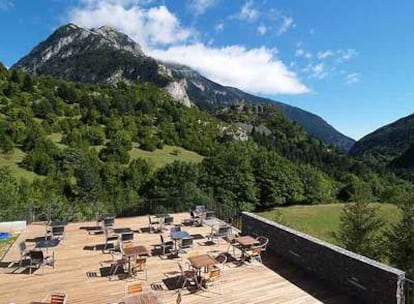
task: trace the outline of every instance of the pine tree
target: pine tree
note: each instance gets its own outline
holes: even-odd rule
[[[381,256],[379,249],[379,245],[381,240],[381,228],[384,223],[383,219],[377,214],[377,208],[371,206],[365,202],[358,202],[356,203],[350,204],[343,208],[340,220],[339,232],[335,236],[345,248],[352,251],[372,258],[377,259]]]
[[[387,240],[389,251],[389,257],[391,264],[408,272],[412,277],[414,274],[414,206],[414,201],[411,201],[404,204],[401,208],[402,217],[400,221],[392,226],[390,230],[387,234]]]

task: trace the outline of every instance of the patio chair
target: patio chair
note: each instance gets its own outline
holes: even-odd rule
[[[181,276],[180,275],[180,280],[177,281],[177,286],[179,286],[179,284],[182,280],[183,282],[180,288],[181,289],[185,287],[188,282],[191,285],[197,285],[197,274],[195,270],[193,269],[185,269],[188,268],[184,266],[179,262],[178,261],[178,265]]]
[[[239,236],[239,235],[237,232],[236,234],[229,236],[228,239],[229,240],[228,245],[226,252],[229,252],[231,246],[233,253],[234,258],[235,256],[235,249],[237,249],[241,250],[241,246],[240,245],[237,241],[237,239]]]
[[[105,217],[103,220],[103,227],[106,228],[113,228],[115,219],[114,217]]]
[[[183,238],[181,240],[179,248],[180,252],[185,252],[193,248],[193,238]]]
[[[262,264],[262,260],[261,256],[262,248],[261,246],[255,246],[251,248],[252,249],[246,251],[245,254],[248,258],[252,259],[256,259],[258,261]]]
[[[211,285],[219,285],[220,287],[220,292],[218,293],[222,294],[221,283],[220,285],[221,274],[221,270],[217,268],[210,270],[205,277],[203,282],[206,286]]]
[[[53,292],[48,296],[41,302],[31,302],[31,304],[66,304],[67,302],[67,295],[63,292]]]
[[[214,218],[215,212],[213,211],[206,211],[205,215],[205,219],[210,219]]]
[[[164,218],[164,225],[169,226],[169,225],[173,225],[174,219],[174,217],[170,216],[168,216]]]
[[[146,262],[146,258],[137,258],[135,261],[134,266],[133,264],[132,271],[135,276],[136,274],[137,276],[138,272],[144,272],[145,274],[145,281],[149,280],[148,279],[147,272]]]
[[[193,257],[198,256],[200,255],[199,251],[192,250],[192,251],[187,252],[187,258],[189,258]]]
[[[123,257],[121,253],[111,250],[110,252],[111,256],[111,260],[102,261],[99,263],[101,267],[103,267],[107,264],[109,264],[111,268],[110,267],[110,272],[109,279],[110,281],[114,278],[117,273],[118,270],[121,266],[122,268],[128,263],[127,259]]]
[[[132,282],[134,283],[130,283],[125,286],[125,297],[131,296],[142,293],[142,291],[143,293],[145,288],[144,283],[140,282]]]
[[[190,214],[193,226],[202,226],[202,217],[194,212],[195,211],[191,211]]]
[[[18,244],[19,249],[20,253],[19,267],[21,267],[23,260],[24,260],[30,257],[29,256],[30,250],[27,248],[26,243],[27,242],[23,241]]]
[[[38,268],[42,267],[42,275],[44,272],[44,266],[51,266],[54,268],[55,259],[54,255],[54,251],[52,255],[53,256],[44,256],[43,251],[39,250],[30,250],[29,254],[30,260],[30,266],[29,273],[31,276],[32,272],[32,266],[37,266]]]
[[[231,227],[226,225],[222,225],[221,227],[220,225],[218,231],[211,233],[209,237],[210,240],[216,239],[218,240],[218,244],[220,244],[220,238],[228,238],[231,232]]]
[[[114,242],[118,240],[118,236],[111,233],[112,230],[108,229],[109,228],[104,228],[103,231],[104,231],[105,239],[105,244],[103,249],[105,250],[108,249],[108,245],[113,243]]]
[[[173,241],[169,241],[165,242],[162,234],[160,234],[160,239],[161,243],[156,245],[154,245],[154,249],[160,249],[161,251],[161,255],[165,255],[165,254],[167,250],[170,251],[174,248],[174,243]]]
[[[126,244],[131,243],[133,242],[134,238],[134,233],[132,232],[126,232],[128,233],[124,233],[120,234],[119,239],[119,248],[123,248]]]
[[[159,220],[156,220],[151,217],[151,215],[148,215],[149,223],[149,232],[151,233],[159,230],[160,223]],[[158,228],[157,226],[158,224]]]
[[[214,259],[218,262],[214,265],[214,267],[219,269],[222,270],[224,269],[226,263],[228,258],[227,257],[224,253],[221,253]]]
[[[174,226],[170,228],[170,234],[173,232],[181,231],[181,227],[179,226]]]
[[[195,211],[198,213],[205,213],[206,211],[206,209],[204,205],[196,205],[195,207]]]
[[[61,239],[63,240],[64,238],[65,226],[53,226],[52,225],[51,230],[49,230],[50,235],[52,239]]]
[[[260,245],[262,253],[263,252],[265,252],[267,248],[268,242],[269,244],[269,240],[268,238],[263,236],[260,236],[256,238]]]

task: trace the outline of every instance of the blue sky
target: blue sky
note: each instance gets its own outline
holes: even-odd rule
[[[410,0],[391,1],[379,0],[349,0],[345,1],[307,0],[246,0],[55,0],[0,0],[0,61],[10,66],[59,26],[71,21],[86,27],[94,27],[109,24],[126,33],[139,42],[147,53],[161,59],[181,62],[193,67],[210,78],[226,85],[236,86],[246,91],[294,105],[318,114],[343,133],[357,139],[381,126],[413,112],[414,86],[414,62],[411,58],[414,53],[414,36],[410,33],[414,27],[414,2]]]

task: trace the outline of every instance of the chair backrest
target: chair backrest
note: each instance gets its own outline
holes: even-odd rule
[[[146,258],[137,258],[135,261],[135,263],[134,268],[139,271],[141,271],[145,269],[146,263]]]
[[[170,233],[178,231],[181,231],[181,227],[179,226],[173,226],[175,227],[171,227],[170,232]]]
[[[207,211],[205,217],[205,219],[212,219],[213,218],[215,213],[213,212],[215,211]]]
[[[225,254],[221,253],[214,259],[219,263],[217,264],[224,265],[227,261],[227,256]]]
[[[64,232],[65,226],[53,226],[52,229],[52,234],[54,235],[58,234],[62,234]]]
[[[230,228],[232,227],[228,226],[220,226],[218,230],[218,235],[223,236],[228,236],[230,231]]]
[[[112,217],[106,217],[105,219],[104,217],[103,224],[104,222],[104,227],[110,227],[114,225],[114,218]]]
[[[208,274],[208,281],[213,282],[213,281],[217,281],[220,277],[221,272],[220,269],[212,269]]]
[[[204,213],[206,209],[204,205],[197,205],[195,208],[196,212],[200,213]]]
[[[148,215],[149,224],[151,225],[152,223],[151,215]]]
[[[139,282],[140,283],[133,283],[126,285],[125,291],[125,295],[131,295],[140,293],[144,291],[144,287],[143,283]]]
[[[198,251],[192,250],[194,251],[189,251],[187,254],[187,258],[198,256],[200,255],[199,251]]]
[[[50,297],[50,304],[62,304],[66,303],[67,298],[65,293],[58,292],[60,293],[52,293]]]
[[[23,253],[27,248],[25,241],[23,241],[19,243],[19,247],[20,253]]]
[[[164,223],[165,225],[169,225],[173,224],[174,220],[174,217],[170,216],[168,216],[164,218]]]
[[[183,238],[181,241],[181,248],[189,248],[193,246],[193,238]]]
[[[269,242],[269,239],[268,238],[263,236],[259,236],[258,238],[257,236],[257,240],[258,240],[262,251],[266,251],[267,246]]]
[[[122,242],[131,241],[134,239],[134,233],[132,232],[128,232],[126,233],[122,233],[121,236],[121,240]]]
[[[37,260],[42,260],[44,259],[44,255],[42,250],[31,250],[29,254],[30,258],[30,259]]]

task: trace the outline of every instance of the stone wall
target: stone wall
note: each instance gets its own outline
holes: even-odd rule
[[[298,266],[307,270],[334,287],[343,290],[352,295],[359,298],[365,303],[391,303],[404,304],[403,285],[405,275],[403,271],[396,269],[323,241],[284,226],[254,214],[243,212],[242,217],[242,233],[254,236],[265,236],[269,238],[269,251],[274,252]]]

